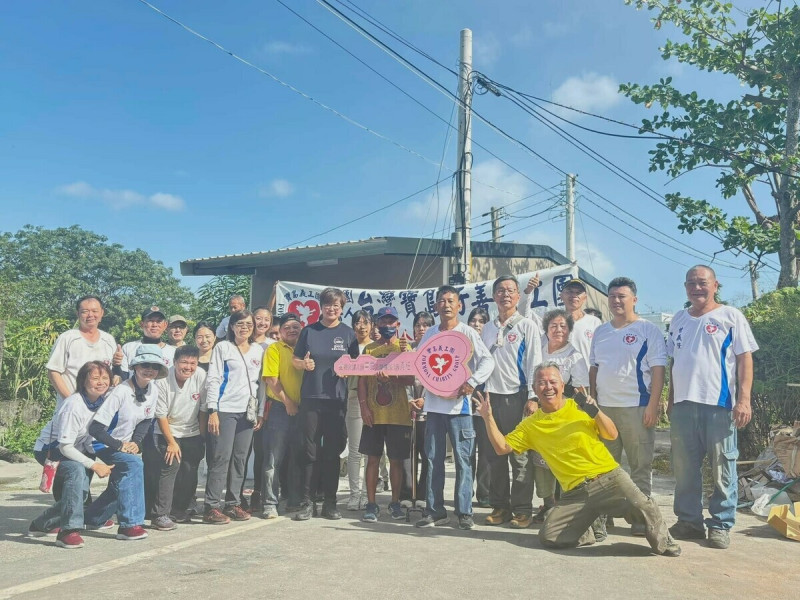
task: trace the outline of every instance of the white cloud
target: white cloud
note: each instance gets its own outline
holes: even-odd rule
[[[159,192],[149,197],[149,201],[154,205],[171,211],[177,211],[185,208],[185,203],[181,197],[171,194]]]
[[[501,54],[501,48],[500,43],[496,36],[492,33],[488,33],[477,37],[473,37],[473,68],[480,71],[492,66],[497,61]]]
[[[286,198],[294,193],[295,189],[292,183],[285,179],[274,179],[268,184],[260,188],[259,195],[263,197],[271,197]]]
[[[261,47],[261,52],[268,55],[302,55],[311,53],[311,48],[305,45],[276,40],[264,43]]]
[[[180,196],[159,192],[148,196],[129,189],[105,189],[97,188],[85,182],[80,181],[56,187],[56,193],[68,197],[92,200],[98,200],[117,210],[138,206],[147,205],[170,211],[179,211],[185,209],[185,202]]]
[[[529,244],[547,245],[563,253],[566,245],[566,235],[564,219],[549,224],[541,225],[535,229],[523,230],[510,235],[510,239],[505,241]],[[576,242],[576,257],[579,267],[604,282],[609,280],[616,274],[616,269],[611,258],[596,246],[592,245],[587,246],[584,242]]]
[[[524,25],[519,31],[511,35],[509,39],[512,44],[517,47],[525,47],[529,45],[533,42],[534,38],[532,29],[528,25]]]
[[[586,244],[576,243],[576,257],[581,268],[590,273],[603,282],[609,281],[616,274],[616,269],[610,257],[594,246],[587,246]]]
[[[557,103],[587,111],[594,112],[607,110],[621,101],[622,97],[618,92],[619,85],[613,78],[595,73],[588,73],[578,77],[570,77],[555,90],[552,95],[552,100]],[[563,109],[556,109],[562,113],[574,118],[580,117],[577,113]]]

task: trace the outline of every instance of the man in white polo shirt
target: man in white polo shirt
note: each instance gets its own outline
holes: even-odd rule
[[[495,367],[485,384],[485,390],[490,393],[492,410],[501,433],[505,435],[514,430],[527,413],[535,412],[538,408],[532,384],[532,372],[541,361],[541,330],[533,320],[522,316],[517,310],[520,294],[518,281],[512,275],[503,275],[493,282],[493,297],[498,309],[498,316],[484,326],[481,335],[495,362]],[[526,529],[532,522],[533,468],[529,452],[498,455],[493,449],[489,449],[490,493],[489,497],[493,510],[484,522],[489,525],[499,525],[510,520],[512,528]],[[512,477],[509,487],[509,461],[511,465]]]
[[[652,487],[652,466],[655,437],[655,426],[658,420],[667,359],[665,341],[659,329],[651,323],[639,318],[635,311],[637,287],[634,281],[626,277],[617,277],[608,284],[608,300],[612,319],[595,329],[590,354],[590,381],[591,395],[596,398],[599,406],[614,422],[619,433],[617,439],[605,442],[615,460],[619,463],[624,449],[630,469],[632,480],[646,496],[650,496]],[[645,526],[643,522],[633,522],[632,535],[645,536]]]
[[[671,423],[672,466],[677,480],[673,506],[678,521],[669,531],[678,539],[704,539],[702,462],[705,456],[709,456],[714,487],[708,506],[710,517],[704,521],[708,531],[708,546],[722,550],[729,546],[729,532],[735,522],[738,495],[736,461],[738,457],[737,428],[744,428],[751,419],[751,390],[753,375],[752,355],[758,348],[747,320],[739,310],[719,303],[716,298],[719,287],[713,268],[697,265],[687,272],[684,286],[691,306],[677,313],[672,320],[667,347],[672,360],[668,407]]]

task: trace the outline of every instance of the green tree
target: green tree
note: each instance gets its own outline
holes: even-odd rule
[[[181,285],[170,269],[140,249],[126,250],[121,245],[108,243],[107,237],[74,226],[67,228],[48,229],[26,226],[15,233],[0,233],[0,289],[13,291],[0,302],[0,316],[29,321],[46,318],[75,320],[74,301],[82,295],[95,294],[103,299],[106,309],[102,327],[112,332],[122,328],[128,319],[137,319],[143,310],[155,304],[168,314],[186,311],[194,299],[189,289]]]
[[[703,168],[718,170],[716,185],[725,200],[741,195],[753,217],[731,216],[706,200],[675,193],[667,195],[668,204],[680,219],[679,229],[688,233],[701,229],[720,235],[724,248],[742,248],[759,256],[778,252],[781,268],[777,287],[793,287],[798,285],[798,243],[800,228],[798,194],[798,125],[800,121],[800,7],[773,2],[744,13],[745,24],[739,26],[733,18],[734,4],[713,0],[624,0],[628,4],[653,11],[656,29],[666,22],[674,24],[686,37],[681,41],[668,40],[660,51],[665,60],[673,58],[702,70],[736,77],[746,92],[727,101],[701,98],[696,92],[682,93],[668,77],[653,85],[623,84],[620,90],[636,104],[661,106],[661,113],[642,122],[640,134],[664,131],[671,137],[662,139],[650,153],[650,171],[664,170],[673,177]]]
[[[198,288],[195,302],[192,308],[192,316],[198,321],[207,321],[217,325],[229,312],[229,299],[234,295],[240,295],[244,297],[246,305],[249,305],[250,293],[250,276],[242,275],[232,276],[216,276]]]

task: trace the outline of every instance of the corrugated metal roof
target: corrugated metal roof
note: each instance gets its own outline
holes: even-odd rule
[[[270,250],[233,254],[221,255],[199,258],[192,258],[186,259],[181,262],[194,262],[221,259],[249,257],[272,254],[289,251],[325,248],[365,242],[376,240],[385,240],[385,237],[371,237],[366,239],[337,242],[324,244],[301,246],[293,246]]]

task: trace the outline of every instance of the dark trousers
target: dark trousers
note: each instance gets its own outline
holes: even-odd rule
[[[473,426],[476,432],[476,439],[475,450],[471,457],[471,465],[473,470],[475,487],[475,496],[478,501],[488,501],[490,496],[491,474],[489,464],[489,455],[494,453],[490,443],[482,417],[478,416],[473,416]]]
[[[152,431],[144,437],[142,448],[142,457],[144,473],[145,518],[150,519],[154,517],[153,511],[159,484],[161,465],[163,461],[163,454],[159,454],[159,452],[155,445],[153,432]]]
[[[263,469],[261,476],[262,485],[260,489],[262,505],[277,505],[281,497],[287,497],[289,506],[298,505],[300,492],[298,482],[299,477],[297,465],[294,455],[296,448],[291,442],[297,435],[297,417],[288,415],[283,404],[272,400],[267,422],[261,427],[264,433],[262,437]],[[282,476],[284,465],[287,470]]]
[[[491,449],[488,453],[491,478],[489,499],[494,509],[510,509],[515,514],[532,514],[533,483],[533,469],[528,452],[511,454],[499,456]],[[511,395],[491,394],[491,403],[493,415],[498,428],[503,435],[510,433],[522,421],[524,408],[527,400],[527,392],[523,391]],[[512,478],[509,484],[509,463],[511,464]]]
[[[302,485],[302,504],[310,503],[315,480],[320,482],[317,491],[322,493],[326,502],[335,502],[339,476],[339,456],[345,447],[347,438],[344,414],[344,403],[339,403],[341,408],[322,409],[313,407],[314,400],[308,401],[304,399],[300,405],[298,416],[297,456]],[[311,402],[312,407],[307,406]]]
[[[167,447],[166,437],[155,433],[154,438],[154,446],[158,454],[160,462],[160,470],[156,496],[152,512],[154,516],[159,516],[177,514],[185,514],[189,508],[193,507],[198,478],[198,466],[204,455],[205,447],[204,441],[201,435],[184,438],[175,438],[181,450],[181,461],[173,460],[169,466],[164,459]]]

